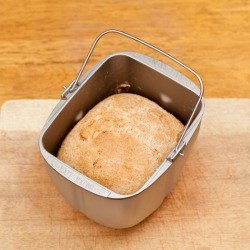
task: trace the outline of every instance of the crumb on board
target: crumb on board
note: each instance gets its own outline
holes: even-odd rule
[[[124,81],[124,82],[117,84],[117,91],[118,95],[120,93],[128,92],[131,86],[127,81]]]

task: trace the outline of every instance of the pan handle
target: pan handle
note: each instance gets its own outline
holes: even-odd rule
[[[202,80],[200,76],[193,70],[186,65],[167,53],[160,49],[134,36],[119,30],[111,29],[103,32],[95,39],[82,65],[78,73],[76,78],[64,91],[61,96],[62,99],[67,99],[67,94],[71,93],[77,89],[80,85],[79,83],[79,79],[81,76],[85,67],[89,60],[89,59],[93,52],[99,40],[105,35],[109,33],[115,33],[124,36],[140,43],[152,49],[165,56],[169,59],[173,61],[183,67],[190,72],[195,75],[199,82],[200,86],[200,94],[197,102],[189,119],[175,148],[172,152],[168,157],[168,160],[173,161],[177,155],[183,155],[181,152],[182,148],[184,147],[186,143],[183,139],[185,136],[190,126],[196,111],[198,107],[201,102],[203,96],[204,88]]]

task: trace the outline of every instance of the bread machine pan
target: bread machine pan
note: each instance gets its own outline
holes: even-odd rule
[[[124,32],[116,30],[107,30],[100,34],[94,42],[76,78],[64,91],[59,102],[50,115],[41,132],[39,143],[41,153],[45,160],[47,170],[56,187],[69,203],[88,217],[103,225],[114,228],[126,228],[136,225],[147,217],[157,209],[171,190],[179,176],[191,148],[198,134],[199,129],[204,109],[203,86],[201,78],[195,72],[179,61],[156,47]],[[185,127],[179,142],[145,184],[136,192],[130,195],[121,195],[114,192],[75,170],[57,158],[57,152],[64,138],[73,127],[87,112],[99,102],[110,95],[117,93],[117,86],[122,86],[123,83],[129,83],[130,87],[128,92],[135,93],[153,100],[184,123]],[[200,83],[200,89],[185,76],[166,64],[155,59],[135,52],[126,51],[109,55],[92,67],[87,73],[82,76],[83,71],[97,43],[107,33],[115,33],[139,42],[148,47],[155,50],[194,74]]]

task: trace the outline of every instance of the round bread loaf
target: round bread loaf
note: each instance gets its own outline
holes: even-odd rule
[[[127,93],[123,93],[110,96],[99,103],[84,116],[69,133],[64,140],[58,152],[58,158],[78,171],[115,192],[121,194],[130,194],[136,192],[147,180],[168,155],[177,143],[184,126],[181,122],[154,102],[141,96]]]

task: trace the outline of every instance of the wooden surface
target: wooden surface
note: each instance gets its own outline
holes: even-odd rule
[[[0,0],[0,106],[5,100],[23,98],[58,98],[62,90],[62,86],[67,84],[73,80],[93,40],[101,31],[112,28],[120,29],[135,35],[163,49],[187,64],[198,72],[205,82],[205,97],[250,97],[250,75],[249,71],[250,57],[250,2],[246,0],[229,0],[214,1],[206,0],[168,1],[164,0],[146,1],[142,0],[128,1],[109,0],[105,1],[90,1],[64,0],[58,1],[40,0],[32,1]],[[98,47],[92,62],[99,60],[108,53],[120,50],[130,49],[157,56],[135,44],[127,44],[125,39],[108,36]]]
[[[250,138],[250,100],[244,99],[208,99],[206,103],[206,109],[199,137],[176,186],[157,211],[140,224],[130,229],[118,230],[107,228],[97,224],[72,208],[58,193],[46,172],[43,161],[38,149],[38,132],[55,103],[55,100],[37,101],[15,101],[7,102],[2,108],[0,124],[0,211],[0,249],[7,249],[249,249],[250,243],[250,150],[249,142]]]

